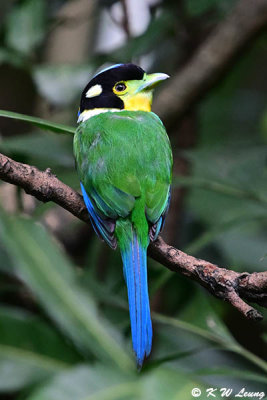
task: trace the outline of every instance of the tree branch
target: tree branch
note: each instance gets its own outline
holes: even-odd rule
[[[231,304],[246,317],[250,319],[257,320],[262,319],[262,314],[247,304],[244,300],[254,302],[264,307],[267,307],[267,272],[243,273],[239,273],[229,269],[221,268],[216,265],[204,260],[193,257],[165,243],[160,236],[149,248],[149,254],[156,260],[172,271],[179,272],[188,277],[196,281],[209,290],[214,296],[227,301]]]
[[[177,249],[167,244],[159,237],[156,241],[149,246],[149,255],[169,269],[175,272],[179,272],[188,277],[196,281],[209,290],[214,296],[227,301],[231,304],[246,317],[255,320],[263,319],[261,313],[247,304],[244,300],[253,302],[267,308],[267,272],[251,273],[240,273],[222,268],[203,260],[198,259],[188,255]],[[4,181],[18,186],[22,188],[29,194],[44,202],[52,201],[64,208],[78,218],[85,222],[89,222],[88,214],[81,195],[58,179],[52,174],[50,168],[43,172],[38,170],[36,167],[17,162],[0,153],[0,178]]]
[[[165,84],[160,96],[156,100],[154,104],[154,111],[170,124],[182,116],[201,97],[221,78],[235,57],[250,40],[267,25],[267,0],[239,0],[236,6],[226,19],[222,21],[195,53],[189,62],[173,76],[171,80]]]

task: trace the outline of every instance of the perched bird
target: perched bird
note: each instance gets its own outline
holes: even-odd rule
[[[96,74],[82,92],[78,119],[79,125],[74,136],[74,153],[83,196],[95,232],[114,249],[119,246],[122,258],[124,275],[127,286],[133,349],[135,353],[138,367],[141,368],[145,357],[150,354],[152,342],[152,328],[148,293],[147,272],[147,248],[150,241],[154,241],[163,227],[170,200],[170,190],[172,171],[172,154],[167,133],[159,117],[151,111],[152,93],[155,86],[169,76],[162,73],[146,74],[142,68],[133,64],[117,64]]]

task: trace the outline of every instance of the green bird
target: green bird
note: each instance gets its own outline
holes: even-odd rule
[[[79,124],[74,137],[74,153],[83,196],[94,231],[114,249],[119,246],[122,258],[124,276],[127,286],[133,349],[135,353],[138,367],[141,368],[144,360],[151,352],[152,340],[152,327],[149,302],[147,276],[147,248],[150,242],[155,240],[162,229],[169,205],[172,171],[172,154],[169,139],[162,123],[158,116],[151,111],[153,87],[170,76],[162,73],[147,74],[142,68],[133,64],[117,64],[96,74],[82,92],[78,120]]]

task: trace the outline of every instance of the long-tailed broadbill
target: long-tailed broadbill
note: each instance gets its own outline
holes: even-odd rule
[[[93,77],[82,92],[78,121],[79,125],[74,136],[74,153],[83,196],[94,231],[114,249],[119,246],[122,259],[124,276],[127,286],[133,348],[139,369],[142,365],[144,360],[151,352],[152,340],[152,327],[148,292],[147,271],[147,248],[150,242],[155,240],[162,229],[169,205],[172,173],[172,154],[168,136],[161,120],[151,109],[153,89],[161,82],[168,78],[167,74],[159,73],[148,74],[141,68],[133,64],[118,64],[102,71]]]

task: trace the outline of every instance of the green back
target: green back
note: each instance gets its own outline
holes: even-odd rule
[[[171,180],[172,156],[169,140],[161,120],[153,112],[133,111],[124,110],[119,112],[108,112],[97,115],[80,124],[74,138],[74,151],[78,173],[87,193],[93,201],[100,215],[107,216],[113,218],[132,216],[138,219],[136,212],[131,213],[137,203],[144,209],[148,220],[154,223],[159,219],[166,207]],[[138,197],[140,202],[135,202]]]

